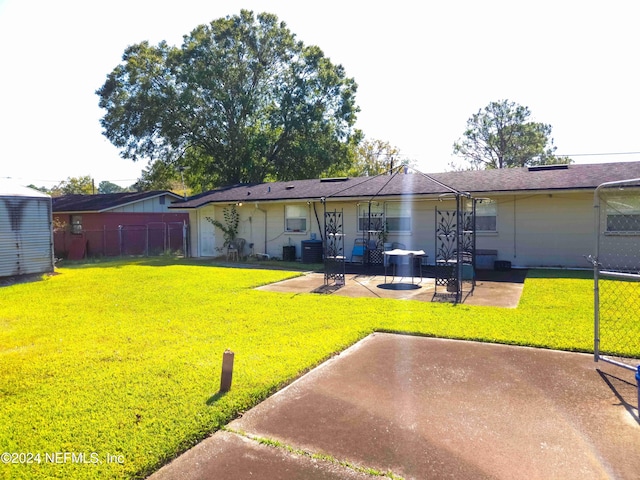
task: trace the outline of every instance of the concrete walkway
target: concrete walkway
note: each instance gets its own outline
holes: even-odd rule
[[[591,355],[509,346],[378,333],[371,335],[288,386],[228,425],[228,430],[218,432],[154,474],[152,480],[181,479],[369,479],[368,471],[388,472],[403,479],[589,479],[640,479],[640,423],[637,406],[637,390],[633,372],[603,363],[594,363]]]

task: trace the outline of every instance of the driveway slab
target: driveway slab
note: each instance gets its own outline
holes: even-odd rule
[[[636,479],[640,477],[640,423],[637,406],[637,390],[633,372],[605,363],[594,363],[591,355],[500,345],[378,333],[371,335],[304,376],[228,425],[230,431],[217,433],[152,476],[154,480],[174,478],[194,479],[199,478],[360,478],[368,468],[407,479],[444,478],[469,479],[493,478],[502,479]],[[270,447],[256,441],[255,437],[269,439]],[[312,454],[322,455],[324,459],[313,459]]]

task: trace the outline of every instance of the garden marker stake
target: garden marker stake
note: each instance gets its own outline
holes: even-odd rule
[[[233,372],[234,354],[232,351],[227,349],[224,353],[223,356],[222,372],[221,377],[220,392],[228,392],[231,388]]]

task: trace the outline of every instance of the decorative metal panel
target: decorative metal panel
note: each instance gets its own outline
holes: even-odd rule
[[[334,283],[337,285],[344,285],[345,281],[345,265],[343,211],[325,211],[324,217],[325,223],[325,246],[324,251],[325,273],[325,284]]]
[[[446,287],[447,295],[454,297],[456,302],[461,301],[465,284],[469,285],[468,294],[472,293],[475,286],[475,199],[456,195],[456,210],[439,210],[436,206],[435,213],[436,258],[435,275],[436,295],[439,287]]]

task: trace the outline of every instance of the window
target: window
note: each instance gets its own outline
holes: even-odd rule
[[[497,232],[497,203],[495,200],[485,199],[476,204],[476,232]]]
[[[384,223],[384,209],[383,204],[376,202],[369,203],[363,203],[358,205],[358,232],[375,231],[382,231]]]
[[[285,208],[285,232],[306,232],[307,228],[307,216],[308,210],[306,206],[296,205],[287,205]]]
[[[630,197],[620,196],[607,199],[607,232],[640,232],[640,199],[637,197]]]
[[[82,222],[82,215],[71,215],[71,233],[74,234],[81,234],[83,233]]]
[[[386,219],[387,227],[389,232],[411,232],[411,206],[409,203],[397,202],[386,203]]]

